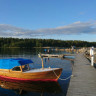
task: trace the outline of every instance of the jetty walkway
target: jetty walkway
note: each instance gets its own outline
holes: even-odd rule
[[[53,58],[51,57],[56,58],[56,57],[59,58],[64,58],[66,56],[74,56],[76,54],[40,54],[42,53],[38,54],[38,56],[45,58]]]
[[[69,87],[67,92],[67,96],[96,96],[96,69],[93,67],[92,67],[90,63],[83,54],[84,53],[80,53],[76,55],[73,68],[73,73],[72,71],[73,77],[72,76],[69,84]]]

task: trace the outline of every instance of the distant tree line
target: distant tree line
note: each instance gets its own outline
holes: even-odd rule
[[[0,48],[9,48],[13,47],[20,48],[26,48],[41,47],[69,47],[73,46],[80,47],[91,47],[92,46],[96,47],[96,42],[89,42],[85,41],[73,40],[65,40],[67,41],[61,40],[47,39],[26,39],[12,38],[0,38]]]

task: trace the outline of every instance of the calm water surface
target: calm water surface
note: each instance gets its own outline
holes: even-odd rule
[[[67,88],[68,90],[68,85],[70,80],[69,79],[65,81],[59,80],[57,81],[59,82],[39,82],[23,83],[17,83],[5,81],[0,80],[0,96],[66,96]],[[22,58],[33,59],[31,60],[35,63],[30,67],[37,68],[41,68],[41,60],[38,56],[39,51],[40,52],[44,52],[44,49],[39,49],[39,48],[37,49],[0,49],[0,56],[1,60],[3,58]],[[71,75],[72,71],[71,68],[72,70],[72,61],[60,58],[47,58],[45,59],[44,60],[44,67],[59,68],[63,68],[63,71],[60,77],[61,78],[65,78]],[[50,53],[55,54],[62,54],[66,52],[61,51],[63,52],[59,51],[51,50]]]

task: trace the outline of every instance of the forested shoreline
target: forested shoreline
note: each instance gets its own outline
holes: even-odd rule
[[[73,40],[68,40],[64,41],[66,40],[61,40],[47,39],[26,39],[12,38],[0,38],[0,48],[26,48],[41,47],[69,47],[73,46],[80,47],[89,47],[93,46],[96,47],[96,42],[89,42],[85,41]]]

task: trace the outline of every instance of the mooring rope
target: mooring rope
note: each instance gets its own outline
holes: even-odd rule
[[[53,70],[52,70],[57,78],[61,80],[65,80],[63,81],[67,80],[73,76],[74,75],[71,75],[68,77],[64,79],[58,77],[55,71]]]

